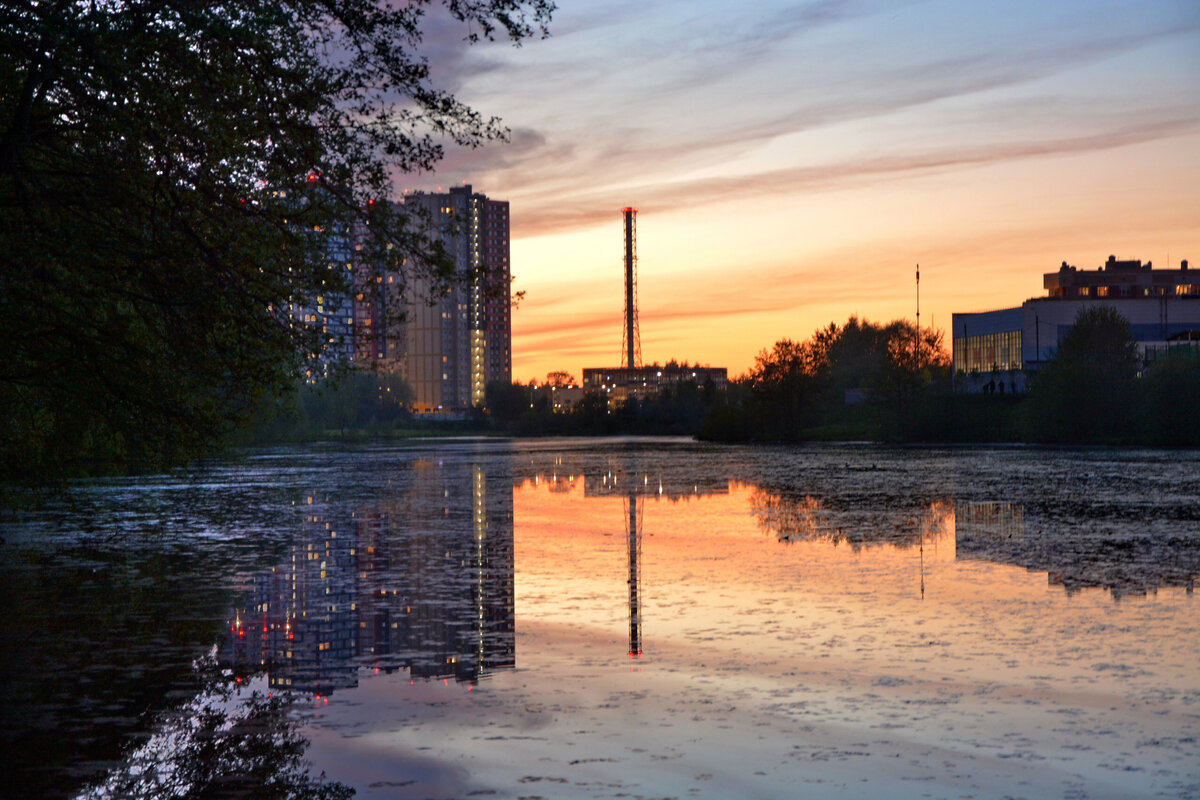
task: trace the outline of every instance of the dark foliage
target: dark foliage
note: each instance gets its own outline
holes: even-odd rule
[[[894,418],[886,438],[894,441],[913,442],[972,443],[1016,442],[1022,440],[1021,413],[1023,398],[1016,395],[974,395],[954,394],[948,391],[926,391]]]
[[[493,422],[502,427],[506,427],[512,424],[525,412],[531,407],[531,393],[529,387],[502,381],[492,381],[485,388],[485,403],[492,416]]]
[[[285,393],[322,342],[321,329],[288,312],[345,285],[344,265],[330,262],[330,240],[370,224],[372,257],[442,284],[454,278],[444,251],[396,209],[384,202],[394,173],[428,171],[441,157],[443,140],[473,147],[506,131],[435,87],[419,48],[431,0],[395,4],[361,0],[198,3],[129,1],[108,3],[0,2],[0,335],[8,351],[0,369],[0,415],[7,429],[0,443],[0,480],[38,485],[96,471],[155,468],[178,463],[209,448],[272,393]],[[506,35],[516,41],[544,30],[554,6],[549,0],[444,0],[445,11],[467,40]]]
[[[1053,441],[1074,443],[1127,441],[1134,435],[1138,418],[1136,377],[1140,360],[1137,345],[1127,320],[1108,305],[1082,309],[1071,328],[1033,386],[1027,410],[1029,436],[1038,441]]]
[[[86,799],[135,798],[142,800],[348,800],[356,794],[354,788],[311,773],[304,756],[310,742],[297,732],[298,724],[290,712],[293,699],[276,694],[269,696],[253,693],[246,697],[237,697],[233,688],[216,680],[210,683],[207,696],[179,712],[166,713],[159,721],[161,731],[131,753],[126,763],[112,772],[104,783],[83,795]]]
[[[748,378],[715,404],[699,430],[702,438],[717,441],[774,440],[859,440],[913,442],[1032,442],[1086,444],[1140,443],[1173,446],[1200,446],[1200,350],[1180,344],[1138,375],[1141,357],[1127,321],[1108,306],[1083,310],[1053,358],[1044,367],[1029,396],[955,394],[946,378],[948,359],[942,350],[940,334],[923,331],[918,350],[915,328],[900,321],[881,327],[852,318],[843,326],[829,325],[802,344],[783,339],[770,351],[763,350]]]
[[[1200,352],[1192,348],[1184,348],[1152,364],[1144,373],[1141,416],[1146,441],[1158,445],[1181,446],[1200,446]]]
[[[723,399],[711,382],[701,385],[684,381],[647,397],[632,397],[611,408],[608,395],[598,391],[586,393],[571,409],[555,411],[547,392],[518,384],[493,383],[486,389],[491,429],[521,436],[580,435],[697,435],[714,408]]]
[[[413,420],[410,408],[414,396],[411,386],[397,374],[353,371],[339,375],[335,379],[297,385],[291,392],[271,399],[261,405],[249,424],[229,438],[232,444],[260,444],[303,441],[350,434],[385,434],[409,426]]]
[[[765,441],[839,438],[876,439],[897,435],[901,415],[912,415],[905,409],[931,382],[943,378],[949,363],[939,331],[920,329],[901,319],[882,326],[852,316],[844,325],[830,324],[802,343],[784,339],[759,354],[740,391],[735,391],[723,405],[718,405],[703,426],[702,436],[715,440],[751,439]],[[847,411],[847,403],[862,403],[864,408]]]

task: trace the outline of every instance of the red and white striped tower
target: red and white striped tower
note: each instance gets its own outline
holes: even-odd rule
[[[633,369],[641,365],[640,335],[638,327],[638,320],[636,294],[636,208],[627,207],[622,210],[624,217],[625,255],[624,259],[625,269],[625,322],[623,338],[623,346],[626,368]]]

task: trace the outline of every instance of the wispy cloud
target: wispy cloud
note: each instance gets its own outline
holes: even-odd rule
[[[785,234],[737,264],[744,283],[735,293],[712,271],[742,257],[736,242],[725,245],[708,230],[696,231],[708,272],[687,274],[668,301],[644,294],[640,312],[647,341],[669,346],[765,318],[780,324],[843,321],[848,310],[899,308],[900,285],[869,254],[934,248],[946,262],[1007,277],[987,284],[949,265],[937,290],[979,306],[1003,304],[986,293],[1018,272],[1033,275],[1020,295],[1036,294],[1041,269],[1088,256],[1062,250],[1111,246],[1089,240],[1120,231],[1124,240],[1141,242],[1193,232],[1172,247],[1192,246],[1196,201],[1200,117],[1200,5],[1191,0],[1146,3],[1133,0],[1016,0],[996,6],[944,0],[855,0],[737,4],[697,0],[591,0],[561,5],[547,42],[464,48],[462,28],[434,20],[427,39],[434,79],[487,116],[498,115],[512,128],[509,144],[449,151],[436,176],[403,176],[412,189],[470,181],[480,190],[512,202],[513,237],[531,240],[514,249],[514,268],[531,294],[514,318],[514,351],[519,365],[545,359],[616,361],[620,338],[620,309],[596,311],[597,285],[559,274],[546,254],[560,247],[564,264],[589,236],[534,239],[615,224],[615,210],[630,203],[649,214],[670,216],[670,237],[687,244],[689,219],[712,221],[717,210],[736,232],[743,211],[795,207],[820,216],[820,245]],[[909,219],[873,231],[855,223],[856,204],[895,211],[898,197],[914,194],[940,202],[965,230],[901,230]],[[1136,164],[1165,156],[1183,159],[1165,196],[1153,185]],[[1042,172],[1058,181],[1039,219],[1020,196]],[[1111,210],[1069,192],[1072,179],[1103,192],[1108,171],[1113,192],[1124,199]],[[968,231],[973,217],[952,207],[959,186],[970,185],[983,224]],[[1131,190],[1142,199],[1139,221],[1122,223]],[[531,267],[518,262],[521,246],[538,255]],[[838,254],[837,268],[816,262],[821,253]],[[772,235],[759,221],[749,225],[760,238]],[[929,215],[914,214],[912,223],[930,225]],[[747,354],[770,342],[747,343]],[[809,329],[779,334],[806,337]],[[1125,230],[1136,225],[1151,238]]]
[[[1113,131],[1033,141],[939,148],[920,152],[871,157],[808,167],[798,167],[758,173],[673,183],[668,185],[644,184],[625,189],[624,196],[638,196],[640,205],[662,213],[733,199],[777,194],[782,191],[809,191],[900,178],[913,175],[1022,159],[1107,150],[1200,131],[1200,114],[1190,117],[1132,125]],[[532,236],[609,222],[621,198],[609,190],[575,195],[571,203],[549,202],[526,204],[513,229],[516,237]]]
[[[868,46],[829,65],[813,54],[829,54],[829,43],[807,47],[805,35],[904,8],[879,4],[810,3],[747,19],[726,29],[683,20],[674,31],[653,31],[662,41],[611,44],[618,49],[605,59],[597,59],[586,41],[581,45],[579,65],[554,58],[544,75],[518,61],[497,66],[489,88],[509,81],[532,97],[546,97],[544,105],[526,100],[514,106],[537,117],[529,127],[523,117],[510,145],[449,153],[443,171],[501,190],[522,205],[516,235],[527,236],[593,224],[613,205],[636,195],[640,204],[656,203],[664,195],[672,208],[697,186],[726,188],[764,180],[776,191],[782,179],[801,189],[846,177],[902,173],[907,160],[915,169],[952,168],[955,162],[901,143],[863,164],[829,160],[767,174],[733,175],[702,184],[678,179],[695,169],[713,169],[778,138],[855,122],[883,121],[902,112],[969,98],[981,98],[968,129],[941,131],[942,144],[951,152],[967,153],[981,130],[1000,132],[1021,115],[1000,119],[989,110],[1010,101],[993,95],[999,90],[1033,83],[1200,30],[1200,14],[1150,22],[1129,31],[1095,33],[1074,38],[1047,36],[995,41],[984,47],[901,54],[873,53]],[[1040,138],[1069,152],[1081,141],[1103,150],[1105,139],[1122,140],[1125,128],[1096,132],[1096,136]],[[1012,159],[1056,152],[1031,142],[1008,150]],[[628,78],[628,86],[602,72],[614,61]],[[965,165],[994,159],[985,154],[965,155],[956,162]],[[568,35],[585,37],[598,28],[582,26]],[[1163,136],[1175,135],[1174,120],[1160,127]],[[564,117],[546,113],[552,107],[569,109]],[[1165,109],[1179,117],[1188,100],[1180,98],[1181,108]],[[769,84],[763,74],[779,72]]]

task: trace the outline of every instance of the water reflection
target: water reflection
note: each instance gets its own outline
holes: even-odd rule
[[[147,800],[190,798],[277,798],[281,800],[347,800],[356,793],[352,787],[327,779],[324,773],[313,775],[305,755],[310,743],[300,732],[300,721],[293,712],[297,698],[292,694],[245,689],[215,668],[211,660],[197,663],[197,671],[205,674],[204,690],[183,706],[162,714],[156,721],[156,730],[99,783],[84,790],[76,800],[115,800],[120,797]]]
[[[645,796],[683,796],[691,775],[736,776],[714,796],[793,796],[797,752],[809,767],[837,746],[822,781],[878,774],[873,790],[936,777],[969,794],[928,752],[931,741],[975,774],[978,748],[1002,749],[993,786],[1011,785],[1013,740],[1079,774],[1076,759],[1096,754],[1091,770],[1167,767],[1171,780],[1194,781],[1195,731],[1197,619],[1183,590],[1120,605],[1084,587],[1104,587],[1115,597],[1192,584],[1200,569],[1200,454],[860,448],[709,448],[691,443],[491,442],[404,448],[300,450],[231,461],[220,473],[80,488],[86,516],[71,510],[6,534],[0,553],[1,676],[18,689],[0,714],[0,748],[9,758],[12,797],[65,797],[133,752],[101,786],[117,786],[171,754],[165,743],[212,708],[227,715],[204,730],[258,733],[299,717],[312,743],[308,757],[371,797],[522,795],[534,780],[571,780]],[[230,679],[261,690],[254,703],[201,686],[188,667],[214,644]],[[1076,788],[1045,781],[1030,796],[1068,796]],[[522,672],[516,674],[516,591],[520,589]],[[1099,684],[1099,710],[1080,707]],[[918,569],[929,596],[917,601]],[[624,653],[654,657],[628,666]],[[889,764],[921,765],[899,776]],[[751,742],[759,757],[729,746]],[[264,762],[285,763],[287,748]],[[290,689],[306,703],[279,699]]]
[[[775,535],[781,542],[810,541],[849,545],[852,549],[887,544],[903,547],[918,547],[944,537],[953,529],[955,504],[950,499],[936,499],[910,509],[864,509],[860,506],[838,507],[837,498],[826,499],[809,494],[800,495],[774,491],[759,487],[751,487],[750,503],[752,512],[760,528]]]
[[[629,571],[629,644],[628,655],[632,658],[639,658],[643,657],[641,622],[641,606],[640,602],[641,590],[642,523],[642,517],[636,492],[631,491],[625,503],[626,531]],[[644,509],[644,500],[640,507]]]
[[[1105,588],[1117,599],[1129,595],[1143,595],[1164,587],[1184,587],[1190,593],[1200,572],[1200,538],[1180,532],[1151,532],[1134,526],[1093,524],[1064,525],[1018,503],[984,502],[961,502],[955,505],[957,556],[962,559],[979,560],[1022,567],[1028,570],[1047,573],[1048,584],[1061,586],[1070,594],[1085,588]]]
[[[357,686],[360,667],[389,672],[404,668],[412,678],[442,678],[473,683],[493,671],[515,666],[515,649],[512,478],[503,461],[467,464],[416,461],[410,486],[398,495],[352,509],[338,502],[309,496],[300,534],[284,563],[253,577],[248,604],[231,612],[220,652],[220,660],[245,676],[265,670],[270,686],[327,696],[336,690]]]
[[[581,488],[585,497],[636,496],[644,498],[660,498],[676,501],[713,495],[727,495],[733,474],[727,465],[716,463],[701,472],[679,468],[679,464],[634,452],[614,453],[599,461],[587,450],[569,450],[564,452],[531,452],[518,461],[514,468],[514,481],[516,486],[531,484],[536,487],[546,486],[551,493],[568,493]]]
[[[665,500],[675,502],[715,495],[729,496],[729,475],[721,468],[700,474],[690,471],[680,472],[670,469],[671,465],[636,453],[616,453],[597,464],[588,452],[569,452],[547,454],[532,453],[519,467],[514,479],[517,486],[545,487],[551,494],[562,495],[581,490],[585,499],[622,498],[623,538],[626,544],[628,600],[628,656],[634,660],[644,657],[642,630],[643,567],[642,562],[643,538],[645,534],[644,514],[647,501]]]

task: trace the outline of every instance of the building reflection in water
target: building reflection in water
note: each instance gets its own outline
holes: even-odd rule
[[[486,470],[478,465],[418,461],[411,465],[411,483],[395,497],[352,510],[309,497],[299,537],[284,563],[253,578],[248,606],[232,613],[219,657],[241,675],[267,671],[270,686],[325,695],[357,684],[359,668],[390,672],[404,668],[414,678],[442,678],[473,683],[494,670],[515,667],[515,630],[513,532],[513,486],[511,472],[491,459]]]
[[[1109,519],[1098,519],[1089,525],[1066,525],[1021,504],[997,502],[958,502],[956,506],[956,557],[1022,567],[1031,571],[1046,572],[1049,584],[1062,586],[1069,594],[1084,588],[1105,588],[1116,598],[1153,592],[1162,587],[1182,587],[1191,592],[1200,573],[1200,539],[1189,531],[1152,530],[1127,524],[1113,525]]]

